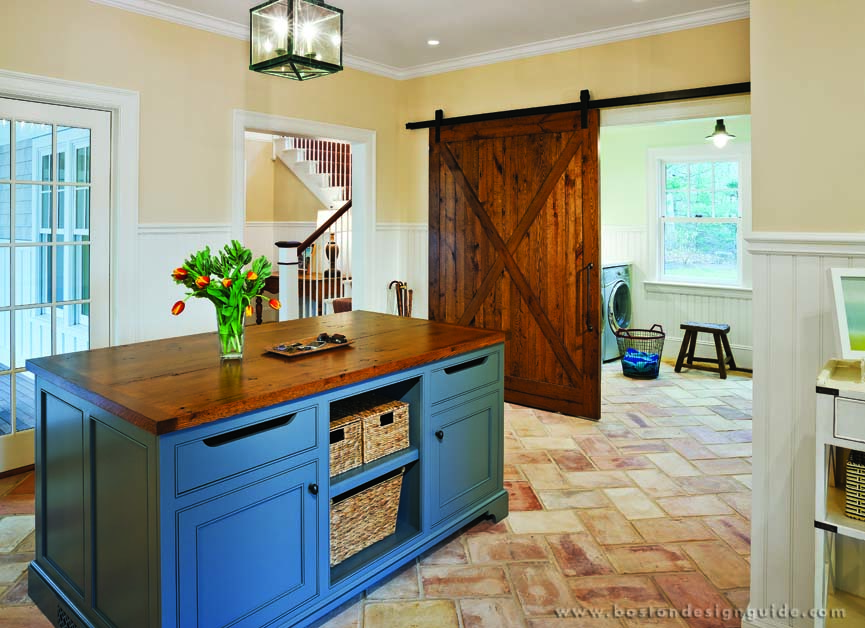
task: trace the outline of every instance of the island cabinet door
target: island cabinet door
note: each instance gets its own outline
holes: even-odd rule
[[[427,437],[431,444],[431,503],[428,503],[429,520],[432,526],[485,498],[502,486],[501,434],[502,426],[502,405],[501,392],[496,390],[433,416]]]
[[[318,566],[324,558],[318,555],[319,503],[317,461],[306,464],[177,513],[178,581],[178,603],[177,626],[185,628],[258,627],[268,624],[318,594]]]

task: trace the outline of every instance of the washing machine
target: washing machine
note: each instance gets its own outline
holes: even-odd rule
[[[601,280],[602,288],[602,311],[603,319],[602,324],[603,330],[601,346],[603,362],[620,358],[615,332],[619,327],[630,328],[632,317],[631,280],[631,268],[629,264],[606,264],[602,266]]]

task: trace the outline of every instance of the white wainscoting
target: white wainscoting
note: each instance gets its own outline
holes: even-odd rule
[[[387,287],[391,281],[398,280],[407,283],[409,288],[413,290],[412,317],[426,319],[428,315],[428,290],[429,244],[428,225],[424,223],[378,223],[376,231],[376,251],[368,258],[368,267],[372,269],[375,285],[374,296],[374,310],[386,312],[388,295]]]
[[[170,276],[173,269],[181,265],[189,254],[207,246],[213,249],[223,247],[231,238],[231,224],[140,224],[138,228],[137,264],[138,272],[138,307],[134,310],[137,314],[135,325],[137,341],[141,341],[209,332],[215,329],[215,317],[213,305],[200,299],[189,299],[185,312],[176,317],[171,315],[171,306],[185,294],[183,288],[175,284]]]
[[[128,325],[135,330],[135,337],[128,342],[149,340],[213,331],[215,324],[213,309],[209,303],[193,299],[187,302],[187,309],[178,317],[171,316],[170,309],[173,303],[183,297],[183,290],[171,281],[170,274],[190,253],[205,247],[220,248],[231,239],[231,224],[142,224],[138,226],[136,292],[132,297],[137,303],[128,310],[135,313],[135,320]],[[428,226],[421,223],[380,223],[376,230],[376,245],[370,257],[373,286],[373,311],[385,311],[387,304],[387,284],[393,280],[406,281],[414,291],[413,316],[426,319],[428,310]],[[315,227],[313,223],[294,222],[272,223],[250,223],[245,227],[245,242],[255,255],[268,255],[275,261],[275,242],[281,240],[301,240],[311,234]]]
[[[278,250],[274,243],[278,241],[303,241],[315,231],[316,222],[261,222],[247,221],[244,227],[244,244],[251,249],[255,257],[262,255],[267,256],[275,267],[278,257]]]
[[[680,323],[691,321],[727,323],[731,325],[730,342],[738,366],[751,368],[753,339],[752,329],[751,296],[747,291],[726,291],[713,294],[711,290],[695,290],[684,287],[680,289],[665,287],[663,291],[647,289],[645,283],[649,266],[648,229],[641,227],[603,225],[601,235],[601,250],[602,264],[628,262],[632,263],[632,285],[633,327],[649,327],[656,323],[661,324],[667,334],[664,351],[665,358],[674,358],[678,354],[683,333],[680,329]],[[715,348],[712,338],[702,334],[698,343],[698,354],[708,356],[714,355]]]
[[[764,610],[774,605],[809,610],[814,604],[814,597],[815,379],[825,360],[838,355],[833,299],[828,269],[835,267],[865,267],[865,234],[827,234],[755,233],[748,239],[753,262],[754,330],[753,509],[752,519],[751,608]],[[803,628],[812,626],[810,619],[750,621],[754,626],[793,626]]]

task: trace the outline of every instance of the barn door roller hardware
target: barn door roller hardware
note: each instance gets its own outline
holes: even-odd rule
[[[431,120],[406,123],[406,130],[436,128],[436,141],[440,141],[440,130],[442,126],[448,126],[505,119],[523,116],[544,115],[567,112],[581,112],[584,129],[587,125],[587,109],[600,109],[660,103],[666,102],[733,95],[751,93],[751,82],[730,84],[612,98],[591,100],[589,90],[581,90],[580,102],[553,105],[461,116],[445,119],[442,110],[437,110],[435,119]]]

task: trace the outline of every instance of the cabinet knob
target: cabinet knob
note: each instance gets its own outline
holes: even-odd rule
[[[442,439],[443,441],[444,433],[442,430],[439,430],[435,432],[435,437],[441,441]]]
[[[308,488],[309,492],[313,495],[317,495],[319,491],[319,488],[317,484],[313,483],[314,484],[310,484]]]

